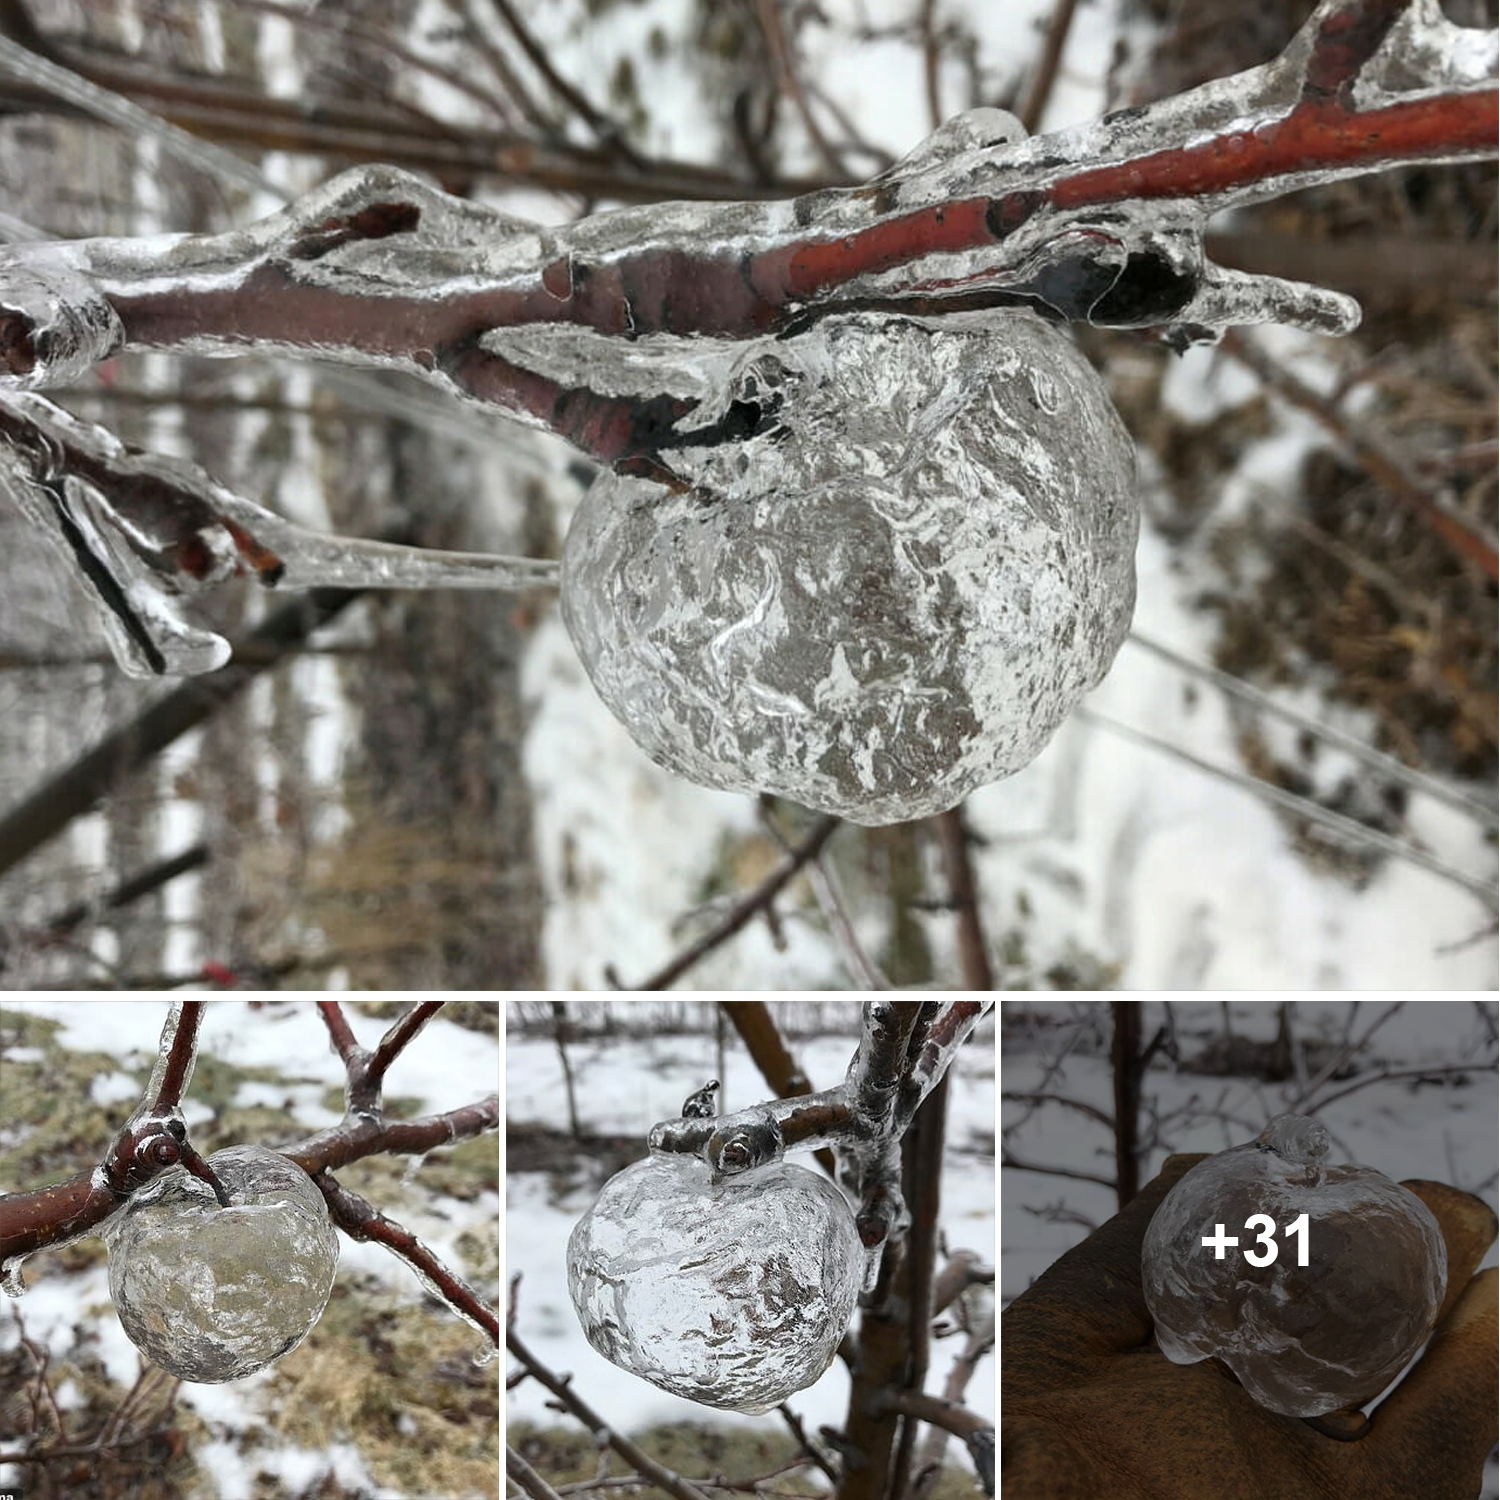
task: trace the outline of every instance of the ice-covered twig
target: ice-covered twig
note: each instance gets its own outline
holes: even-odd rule
[[[869,184],[772,203],[669,204],[613,211],[552,230],[446,194],[395,167],[357,167],[254,226],[227,233],[13,245],[0,253],[0,378],[16,390],[64,385],[122,347],[153,347],[220,356],[273,348],[418,375],[448,393],[556,432],[599,461],[685,494],[693,485],[680,451],[738,444],[776,421],[771,402],[712,400],[739,343],[770,334],[792,335],[827,315],[865,310],[928,315],[1031,307],[1058,318],[1158,331],[1176,347],[1215,338],[1226,326],[1271,321],[1339,334],[1358,322],[1353,299],[1296,282],[1226,270],[1208,260],[1202,236],[1209,217],[1226,208],[1393,165],[1470,159],[1495,154],[1495,35],[1450,25],[1433,0],[1326,0],[1278,60],[1167,100],[1033,140],[1001,110],[961,115]],[[522,587],[555,577],[549,563],[427,554],[302,532],[187,466],[130,454],[52,407],[11,405],[0,476],[25,514],[54,539],[97,602],[121,664],[138,673],[213,671],[228,655],[223,637],[180,618],[172,595],[246,571],[262,581],[368,587]]]
[[[375,1154],[421,1155],[457,1140],[473,1137],[499,1128],[499,1095],[491,1095],[486,1099],[438,1114],[407,1121],[380,1120],[370,1115],[347,1116],[343,1122],[297,1144],[281,1148],[281,1153],[312,1174],[324,1168],[336,1169]]]
[[[335,1049],[346,1068],[346,1111],[353,1114],[379,1114],[384,1076],[393,1062],[442,1007],[445,1002],[418,1002],[397,1019],[386,1032],[373,1053],[359,1046],[338,1001],[318,1002],[319,1012],[328,1030]]]
[[[429,1247],[358,1194],[342,1186],[326,1169],[313,1175],[313,1181],[322,1193],[335,1224],[354,1240],[380,1243],[410,1265],[428,1289],[491,1339],[499,1347],[499,1322],[497,1312],[457,1274],[447,1268]]]
[[[34,387],[54,383],[126,344],[225,354],[259,343],[418,372],[450,390],[559,431],[601,460],[653,462],[687,436],[674,428],[695,402],[630,380],[630,366],[666,354],[680,337],[739,340],[788,328],[825,312],[872,305],[926,312],[1026,304],[1109,326],[1163,327],[1180,343],[1237,323],[1284,321],[1325,331],[1349,331],[1358,315],[1350,299],[1292,282],[1232,273],[1206,263],[1201,234],[1209,214],[1300,188],[1404,164],[1494,155],[1496,98],[1493,35],[1450,25],[1434,0],[1325,0],[1279,58],[1259,68],[1079,127],[1027,140],[1014,118],[992,110],[958,117],[875,182],[770,204],[664,205],[618,210],[552,230],[453,198],[398,170],[358,167],[256,226],[227,234],[11,247],[0,262],[0,348],[13,377]],[[727,429],[697,440],[733,440]]]
[[[118,1208],[124,1199],[172,1166],[180,1164],[209,1185],[222,1206],[230,1201],[215,1175],[191,1145],[179,1105],[191,1077],[203,1013],[203,1002],[179,1002],[170,1008],[160,1036],[157,1058],[140,1103],[112,1140],[99,1165],[64,1182],[41,1189],[0,1196],[0,1276],[16,1274],[21,1259],[34,1250],[90,1232]]]
[[[897,1128],[904,1129],[928,1094],[945,1073],[957,1048],[963,1044],[981,1019],[993,1006],[993,1001],[946,1001],[932,1021],[918,1052],[910,1057],[897,1108]]]
[[[784,1044],[765,1002],[736,1002],[720,1001],[720,1007],[728,1016],[770,1089],[780,1098],[800,1097],[813,1093],[810,1081]],[[831,1178],[836,1175],[836,1162],[832,1152],[825,1148],[815,1153],[816,1158]]]
[[[140,1105],[113,1141],[99,1166],[56,1185],[0,1197],[0,1271],[10,1272],[21,1257],[41,1248],[61,1244],[95,1230],[127,1197],[167,1167],[179,1163],[196,1170],[179,1109],[157,1106],[176,1087],[185,1087],[190,1066],[182,1023],[184,1012],[195,1035],[204,1002],[182,1002],[171,1009],[163,1033],[157,1065]],[[499,1096],[491,1097],[438,1114],[405,1121],[388,1120],[371,1113],[347,1113],[339,1124],[280,1150],[311,1176],[378,1154],[422,1154],[452,1142],[498,1129]],[[388,1031],[385,1042],[400,1034],[405,1016]],[[222,1187],[209,1175],[204,1178],[223,1202]]]
[[[654,1126],[647,1141],[653,1151],[697,1154],[721,1177],[735,1176],[779,1160],[788,1149],[832,1147],[838,1160],[838,1181],[856,1204],[856,1224],[869,1254],[870,1279],[878,1268],[880,1247],[892,1236],[900,1237],[908,1223],[900,1183],[900,1141],[917,1107],[941,1078],[961,1042],[993,1002],[920,1002],[872,1001],[864,1005],[860,1041],[843,1084],[820,1093],[779,1099],[712,1120],[671,1120]],[[920,1048],[911,1050],[912,1037],[921,1029]]]
[[[557,1376],[533,1354],[509,1325],[506,1332],[506,1350],[575,1417],[592,1433],[601,1438],[632,1468],[678,1500],[707,1500],[707,1496],[693,1484],[654,1460],[635,1444],[615,1431],[573,1391],[571,1376]]]
[[[182,617],[180,598],[203,594],[235,577],[249,576],[265,588],[323,586],[358,588],[523,588],[556,581],[555,562],[433,551],[378,541],[322,534],[299,526],[226,488],[194,463],[132,450],[99,425],[79,419],[37,394],[0,391],[0,484],[31,523],[53,542],[94,603],[115,658],[131,675],[193,674],[223,667],[232,650],[227,639]]]
[[[150,1102],[151,1111],[157,1113],[178,1108],[189,1083],[196,1059],[198,1035],[203,1017],[204,1002],[189,1002],[172,1007],[162,1032],[157,1062],[147,1086],[147,1096],[155,1095]]]

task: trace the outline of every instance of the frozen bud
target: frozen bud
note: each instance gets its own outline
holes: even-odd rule
[[[856,1303],[865,1260],[849,1207],[832,1183],[800,1167],[780,1163],[714,1184],[707,1164],[693,1156],[656,1155],[633,1165],[611,1179],[569,1237],[568,1278],[573,1303],[590,1344],[609,1361],[676,1395],[709,1406],[750,1413],[767,1411],[819,1379],[833,1359]]]
[[[1133,613],[1136,527],[1133,448],[1094,369],[1064,334],[1027,311],[926,321],[868,315],[828,316],[799,338],[756,345],[741,362],[724,400],[756,420],[749,438],[671,455],[695,483],[687,494],[605,471],[581,502],[562,559],[563,618],[596,690],[649,756],[667,768],[709,786],[778,795],[868,825],[932,815],[1028,763],[1112,662]]]
[[[300,1343],[320,1316],[330,1295],[338,1256],[338,1240],[321,1194],[303,1171],[275,1152],[249,1145],[218,1151],[207,1160],[232,1202],[221,1208],[207,1185],[177,1166],[136,1194],[107,1227],[110,1289],[117,1314],[130,1340],[157,1366],[188,1382],[222,1382],[241,1378],[268,1366]]]
[[[124,329],[113,307],[90,278],[67,262],[53,246],[42,252],[26,247],[8,253],[0,273],[0,376],[22,389],[35,389],[77,381],[124,343]]]
[[[1163,1200],[1148,1229],[1143,1248],[1143,1289],[1163,1354],[1182,1365],[1217,1356],[1232,1370],[1255,1401],[1272,1411],[1304,1418],[1362,1404],[1377,1395],[1414,1356],[1434,1324],[1447,1281],[1446,1249],[1436,1221],[1420,1199],[1378,1171],[1357,1165],[1323,1165],[1330,1143],[1324,1126],[1306,1117],[1285,1114],[1274,1119],[1256,1142],[1219,1153],[1192,1168]],[[1264,1224],[1246,1227],[1255,1214],[1273,1220],[1274,1261],[1257,1267],[1246,1256],[1264,1259],[1268,1250]],[[1239,1241],[1219,1259],[1205,1238],[1219,1239],[1219,1229]],[[1306,1235],[1283,1232],[1305,1213]],[[1304,1239],[1309,1264],[1298,1265]]]

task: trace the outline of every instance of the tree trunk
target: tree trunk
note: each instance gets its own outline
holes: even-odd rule
[[[1124,1208],[1138,1192],[1138,1117],[1141,1069],[1141,1039],[1140,1002],[1111,1002],[1113,1020],[1112,1061],[1114,1080],[1114,1103],[1117,1201],[1120,1208]]]

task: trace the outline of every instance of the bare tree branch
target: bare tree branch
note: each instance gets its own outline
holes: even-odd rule
[[[807,863],[816,857],[840,824],[839,818],[827,816],[820,819],[787,857],[753,889],[735,901],[701,938],[635,988],[642,990],[667,989],[710,953],[746,926],[757,913],[769,907],[784,888]]]
[[[486,1333],[499,1346],[499,1321],[496,1312],[467,1283],[446,1267],[433,1251],[402,1226],[389,1218],[361,1196],[342,1186],[326,1169],[315,1174],[312,1180],[322,1193],[335,1224],[353,1239],[381,1244],[410,1265],[427,1288],[443,1300],[468,1321]]]
[[[979,892],[970,851],[970,835],[961,805],[939,815],[933,820],[938,834],[943,863],[957,918],[960,967],[964,988],[970,990],[994,990],[995,983],[980,915]]]
[[[1382,1069],[1324,1097],[1307,1107],[1306,1113],[1315,1115],[1332,1103],[1362,1089],[1381,1082],[1404,1079],[1436,1080],[1474,1073],[1494,1074],[1495,1066],[1493,1062],[1484,1064],[1458,1065],[1410,1069]]]
[[[633,1442],[619,1434],[572,1390],[570,1376],[559,1377],[532,1354],[513,1329],[507,1328],[506,1348],[526,1369],[528,1373],[551,1392],[556,1399],[592,1433],[606,1441],[623,1460],[643,1476],[679,1500],[708,1500],[702,1490],[651,1458]]]

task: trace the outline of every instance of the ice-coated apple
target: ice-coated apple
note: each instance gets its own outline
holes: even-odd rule
[[[1153,1217],[1143,1245],[1143,1288],[1160,1349],[1177,1364],[1221,1358],[1259,1405],[1290,1416],[1311,1417],[1362,1404],[1380,1393],[1415,1354],[1433,1326],[1447,1280],[1446,1250],[1437,1222],[1419,1198],[1377,1170],[1359,1165],[1325,1165],[1329,1135],[1319,1122],[1294,1114],[1275,1117],[1256,1141],[1218,1153],[1190,1169],[1168,1194]],[[1264,1223],[1245,1227],[1254,1215],[1267,1215],[1274,1225],[1275,1260],[1256,1266],[1268,1253]],[[1219,1228],[1239,1241],[1219,1259],[1204,1239],[1219,1240]],[[1307,1266],[1300,1266],[1301,1236],[1285,1230],[1306,1214]]]
[[[656,1154],[613,1176],[571,1234],[567,1252],[571,1297],[589,1342],[606,1359],[669,1392],[706,1405],[744,1412],[764,1412],[816,1381],[827,1370],[846,1329],[860,1289],[865,1259],[849,1206],[833,1183],[801,1167],[779,1162],[714,1184],[708,1165],[692,1156]]]
[[[119,1320],[133,1343],[153,1364],[186,1381],[213,1383],[240,1379],[268,1366],[300,1343],[326,1307],[338,1259],[338,1238],[321,1195],[305,1173],[278,1153],[255,1146],[238,1146],[215,1153],[207,1160],[232,1202],[222,1208],[207,1185],[177,1166],[137,1193],[106,1227],[111,1293]]]

